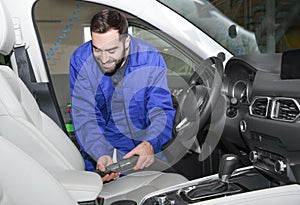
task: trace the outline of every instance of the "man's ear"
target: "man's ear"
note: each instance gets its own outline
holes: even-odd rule
[[[129,47],[130,43],[130,37],[128,34],[125,40],[125,45],[126,51]]]

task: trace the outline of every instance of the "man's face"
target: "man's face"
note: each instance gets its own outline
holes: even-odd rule
[[[96,60],[105,74],[111,74],[115,72],[117,64],[120,63],[125,55],[125,42],[120,39],[120,36],[117,30],[111,30],[105,33],[98,33],[92,32],[92,37],[93,53]]]

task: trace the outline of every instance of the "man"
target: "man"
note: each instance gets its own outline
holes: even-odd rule
[[[172,106],[171,96],[167,85],[166,70],[166,65],[159,51],[151,45],[128,34],[128,23],[125,16],[113,10],[103,10],[95,15],[91,21],[91,41],[85,43],[75,50],[71,57],[70,64],[70,79],[72,106],[72,115],[75,132],[86,166],[87,171],[97,169],[104,171],[106,166],[113,163],[112,158],[114,147],[117,151],[118,160],[136,155],[140,155],[134,170],[142,169],[151,165],[154,161],[154,154],[159,155],[163,147],[172,137],[172,129],[175,112]],[[104,176],[101,180],[106,181],[117,177],[118,173]]]

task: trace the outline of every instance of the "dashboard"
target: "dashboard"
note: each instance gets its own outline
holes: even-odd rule
[[[300,85],[300,78],[290,77],[287,78],[282,74],[291,67],[286,68],[286,54],[277,53],[279,54],[264,54],[238,57],[234,57],[228,61],[225,69],[224,90],[229,100],[228,109],[235,109],[234,115],[227,115],[227,130],[223,136],[224,141],[235,145],[237,151],[245,152],[246,157],[250,159],[250,163],[263,172],[269,175],[275,180],[287,182],[300,182],[300,146],[299,142],[300,124],[300,93],[299,89]],[[292,60],[289,55],[289,62]]]

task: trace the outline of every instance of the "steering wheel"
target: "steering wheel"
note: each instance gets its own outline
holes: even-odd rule
[[[165,152],[170,162],[173,163],[183,157],[186,153],[188,149],[194,144],[199,130],[202,130],[207,123],[210,118],[212,111],[212,109],[216,103],[219,97],[222,86],[223,73],[224,71],[222,60],[218,57],[209,57],[203,61],[199,69],[195,71],[188,82],[189,86],[181,95],[179,99],[175,118],[174,122],[173,137],[172,141],[166,146]],[[204,73],[209,73],[210,70],[213,75],[213,81],[209,84],[205,84],[202,78]],[[199,82],[203,82],[200,85]],[[173,151],[176,150],[176,153]]]

